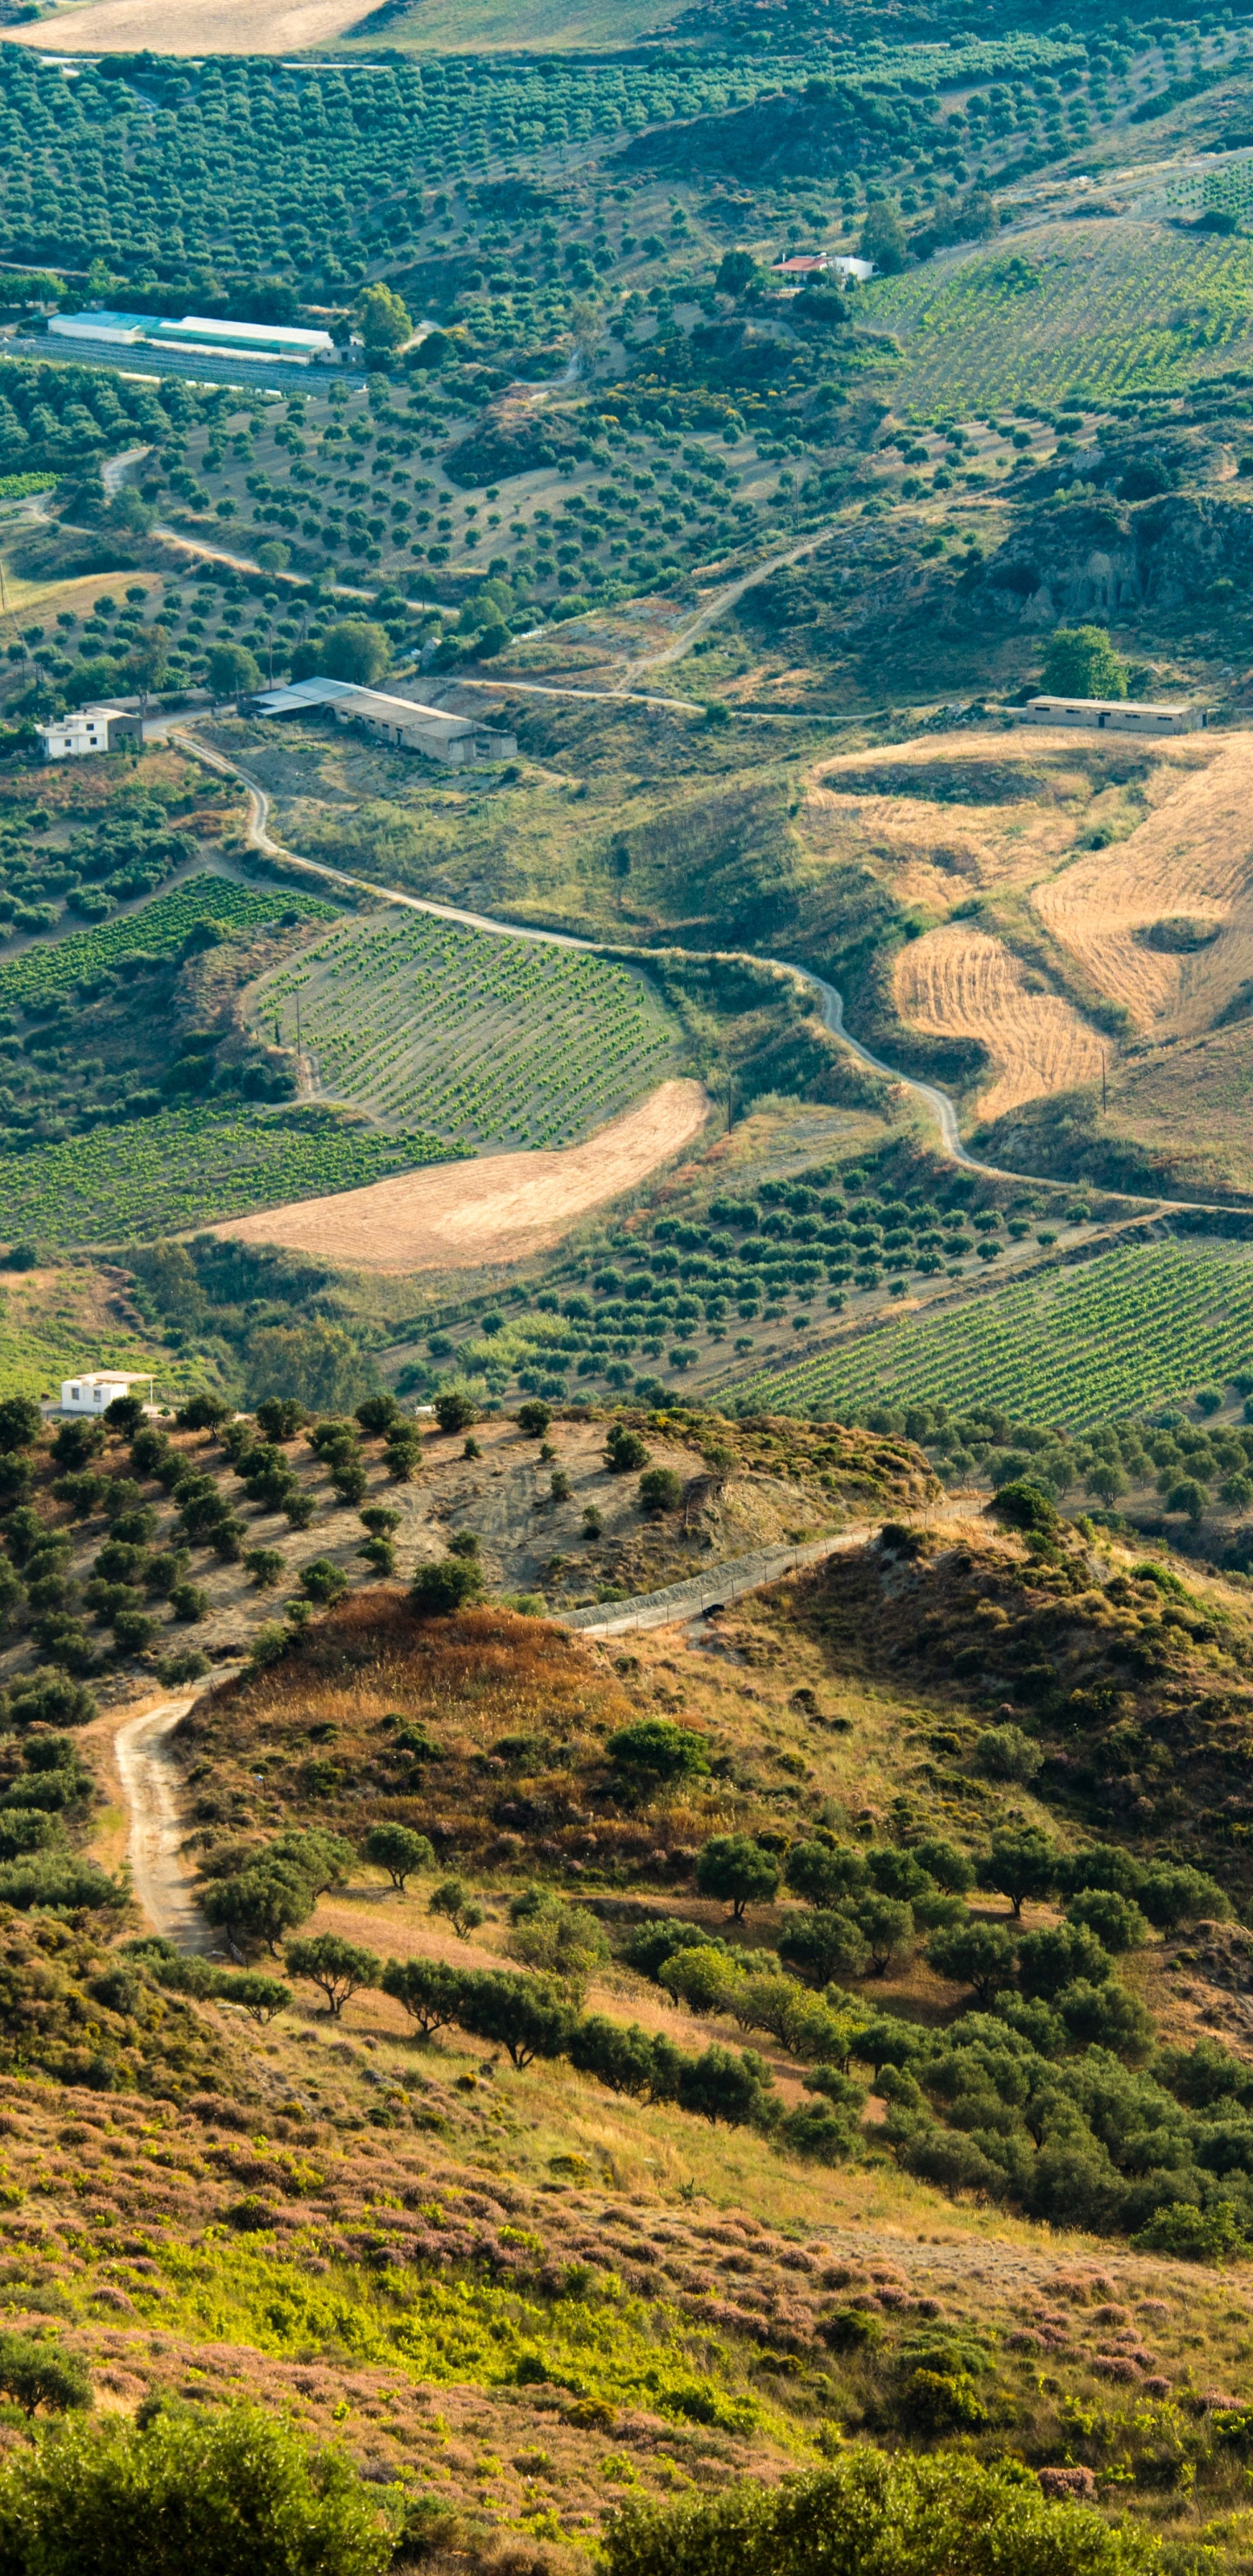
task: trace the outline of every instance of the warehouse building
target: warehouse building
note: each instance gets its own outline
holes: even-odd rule
[[[61,338],[129,347],[168,347],[214,355],[304,364],[337,362],[339,354],[329,332],[278,325],[253,324],[186,314],[180,320],[102,310],[90,310],[71,315],[57,314],[48,319],[48,334]]]
[[[271,717],[328,707],[339,724],[358,724],[374,738],[398,749],[418,752],[451,768],[509,759],[518,749],[515,735],[493,731],[479,720],[348,683],[321,678],[312,679],[259,693],[250,702],[250,712]]]
[[[1040,695],[1010,712],[1017,723],[1139,733],[1143,735],[1180,734],[1205,726],[1206,717],[1184,702],[1160,704],[1130,701],[1069,698],[1057,695]]]

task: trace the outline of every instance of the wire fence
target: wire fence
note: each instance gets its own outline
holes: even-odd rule
[[[562,1625],[587,1635],[609,1636],[664,1625],[687,1612],[697,1616],[762,1587],[799,1568],[817,1563],[842,1548],[857,1544],[865,1532],[847,1531],[799,1545],[771,1548],[723,1564],[702,1578],[687,1579],[654,1592],[617,1603],[596,1603],[562,1615]]]

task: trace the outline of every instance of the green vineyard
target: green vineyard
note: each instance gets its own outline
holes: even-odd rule
[[[1253,1254],[1232,1249],[1164,1243],[1109,1252],[1082,1269],[1059,1272],[969,1302],[934,1320],[891,1319],[874,1332],[776,1373],[759,1373],[734,1392],[760,1409],[806,1414],[931,1400],[959,1408],[983,1400],[1022,1420],[1074,1429],[1152,1406],[1247,1364],[1253,1354]]]
[[[675,1068],[677,1030],[637,977],[615,964],[552,944],[504,938],[417,915],[344,923],[316,947],[261,981],[251,997],[250,1016],[258,1033],[288,1047],[295,1045],[298,1004],[302,1047],[313,1055],[325,1096],[364,1109],[390,1124],[413,1121],[459,1145],[559,1146],[587,1133]]]
[[[907,361],[895,400],[925,410],[940,402],[957,413],[1020,400],[1059,401],[1082,389],[1084,400],[1100,403],[1132,389],[1186,387],[1198,373],[1247,359],[1253,243],[1169,232],[1149,222],[1050,228],[941,271],[927,266],[875,283],[865,291],[864,318],[896,336]]]
[[[168,957],[177,954],[189,933],[205,922],[215,922],[228,932],[245,932],[280,917],[290,922],[335,919],[333,908],[312,897],[287,891],[255,892],[209,872],[189,879],[135,912],[45,946],[33,946],[0,968],[0,1008],[24,1007],[46,995],[65,992],[138,956]]]
[[[401,1171],[455,1158],[455,1151],[433,1136],[418,1133],[386,1134],[345,1129],[330,1113],[305,1108],[261,1114],[199,1103],[25,1154],[0,1156],[0,1198],[6,1233],[58,1246],[148,1239],[204,1226],[224,1218],[296,1200],[353,1189]]]

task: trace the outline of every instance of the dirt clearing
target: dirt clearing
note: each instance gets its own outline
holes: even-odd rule
[[[896,969],[896,1001],[903,1018],[930,1035],[973,1037],[982,1043],[991,1059],[995,1077],[978,1097],[979,1115],[991,1120],[1040,1095],[1075,1088],[1101,1079],[1102,1042],[1068,1001],[1033,987],[1033,979],[1003,942],[960,923],[928,933],[903,949]]]
[[[1053,936],[1076,956],[1102,991],[1125,1006],[1139,1028],[1156,1036],[1187,1036],[1209,1027],[1253,971],[1253,731],[1229,735],[1206,767],[1180,780],[1129,837],[1105,849],[1088,851],[1033,895],[1034,906]]]
[[[550,1248],[581,1215],[637,1185],[700,1132],[712,1106],[702,1084],[692,1079],[672,1079],[580,1146],[561,1151],[512,1153],[403,1175],[353,1191],[283,1207],[210,1229],[221,1235],[309,1252],[344,1266],[395,1274],[513,1262]]]
[[[174,13],[160,0],[96,0],[96,4],[54,14],[35,27],[6,30],[16,41],[36,43],[40,51],[106,53],[151,50],[169,58],[226,55],[288,54],[331,41],[353,27],[367,12],[368,0],[298,0],[289,8],[259,5],[259,0],[207,0],[185,12]]]

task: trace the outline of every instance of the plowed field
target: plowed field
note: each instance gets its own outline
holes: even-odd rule
[[[310,1252],[347,1267],[396,1274],[513,1262],[551,1247],[587,1211],[634,1187],[698,1134],[710,1111],[703,1085],[691,1079],[673,1079],[583,1144],[565,1151],[505,1154],[457,1164],[454,1171],[419,1171],[331,1197],[298,1203],[222,1225],[218,1233]]]
[[[978,1096],[979,1115],[990,1120],[1042,1094],[1079,1087],[1101,1079],[1102,1040],[1067,1001],[1035,989],[1017,958],[1001,941],[956,922],[914,941],[901,952],[896,971],[896,1001],[903,1018],[930,1035],[978,1038],[991,1058],[994,1077]]]

